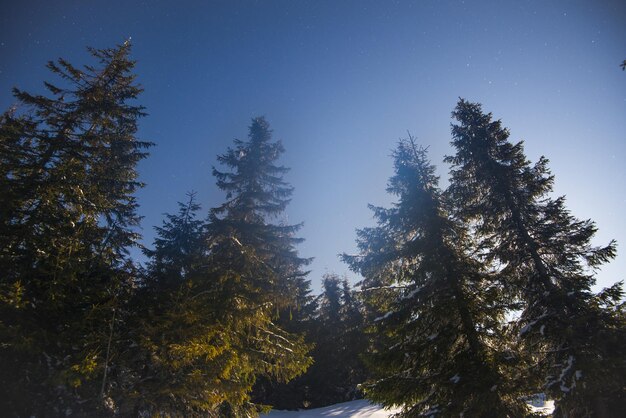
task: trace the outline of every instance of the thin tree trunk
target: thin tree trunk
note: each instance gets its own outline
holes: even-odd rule
[[[110,330],[107,345],[106,355],[105,360],[103,377],[101,386],[100,395],[101,398],[104,398],[104,393],[105,389],[108,370],[108,365],[110,358],[110,352],[114,327],[116,312],[115,308],[113,308],[113,312],[112,319],[110,325]]]

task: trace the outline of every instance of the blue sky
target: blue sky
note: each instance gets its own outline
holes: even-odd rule
[[[223,200],[209,172],[217,154],[224,152],[234,138],[245,138],[250,117],[264,114],[287,149],[282,161],[292,169],[287,178],[296,189],[286,216],[292,224],[303,221],[301,255],[315,258],[310,277],[317,291],[322,273],[333,271],[357,279],[337,257],[338,252],[355,252],[355,229],[373,224],[367,204],[388,205],[390,201],[384,190],[393,165],[389,156],[398,139],[410,132],[429,149],[445,184],[448,168],[439,162],[450,150],[450,114],[459,97],[480,102],[511,130],[513,140],[524,139],[530,160],[546,154],[556,177],[556,193],[567,195],[568,206],[577,217],[594,219],[599,227],[598,245],[615,238],[620,245],[618,258],[598,275],[601,287],[623,278],[626,270],[626,73],[618,67],[626,57],[626,3],[622,1],[216,1],[22,1],[3,2],[0,20],[0,107],[3,111],[15,102],[9,91],[14,86],[33,92],[43,92],[42,80],[52,80],[44,66],[48,60],[64,57],[76,64],[90,63],[85,46],[108,47],[132,38],[138,80],[146,90],[140,100],[150,115],[141,121],[140,137],[158,144],[139,168],[147,187],[138,193],[146,242],[153,240],[152,226],[161,224],[163,212],[173,211],[188,190],[196,190],[205,210]]]

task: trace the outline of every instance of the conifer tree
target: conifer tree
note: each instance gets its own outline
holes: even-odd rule
[[[179,214],[167,214],[162,227],[155,227],[157,235],[154,241],[154,249],[144,249],[144,254],[150,258],[147,269],[147,279],[152,282],[143,284],[148,288],[158,287],[160,289],[177,288],[188,277],[198,270],[206,251],[205,238],[205,223],[197,218],[197,214],[201,207],[196,200],[196,192],[187,193],[188,199],[186,203],[178,202]]]
[[[280,328],[292,334],[303,335],[305,341],[312,349],[309,355],[313,358],[313,363],[305,373],[287,382],[277,381],[269,376],[260,376],[254,388],[252,397],[255,403],[270,405],[275,409],[294,410],[311,407],[315,404],[311,399],[315,392],[311,387],[309,376],[317,368],[316,350],[319,345],[318,335],[320,327],[318,315],[318,298],[311,294],[310,281],[304,277],[300,277],[295,284],[295,301],[290,306],[280,309],[278,317],[274,320]]]
[[[372,207],[378,226],[358,231],[359,256],[343,256],[353,269],[364,277],[362,290],[370,306],[378,315],[373,325],[377,340],[368,362],[375,378],[363,386],[367,397],[386,406],[402,406],[399,417],[442,416],[516,417],[525,415],[526,409],[503,374],[506,348],[500,343],[504,308],[498,303],[489,274],[465,252],[472,243],[467,231],[451,218],[447,196],[438,189],[438,180],[424,150],[410,138],[400,142],[393,154],[395,173],[389,181],[387,191],[399,199],[390,209]]]
[[[556,401],[555,417],[617,416],[621,414],[625,405],[626,348],[621,282],[595,295],[591,289],[594,281],[594,270],[615,256],[615,242],[605,247],[595,247],[590,243],[597,229],[591,220],[579,221],[566,210],[564,197],[551,198],[554,179],[547,168],[548,160],[542,157],[533,166],[525,157],[522,142],[514,143],[509,142],[509,131],[482,110],[479,104],[460,100],[453,114],[458,123],[452,126],[453,145],[457,153],[445,159],[452,164],[450,189],[460,218],[472,224],[479,242],[481,261],[494,267],[500,275],[499,287],[517,295],[524,304],[518,323],[518,333],[538,379],[544,379],[543,387],[536,383],[536,391],[544,391]]]
[[[221,416],[239,416],[259,409],[250,402],[250,392],[258,376],[265,376],[285,382],[306,370],[311,360],[306,354],[309,349],[301,336],[290,333],[279,326],[277,316],[288,307],[296,305],[298,293],[307,273],[302,268],[310,261],[299,257],[295,245],[302,240],[293,236],[301,226],[272,222],[284,213],[293,189],[282,179],[288,168],[275,164],[284,150],[280,141],[272,142],[270,126],[264,118],[253,118],[247,141],[235,140],[235,145],[217,159],[227,170],[213,170],[219,188],[226,193],[226,202],[210,211],[207,227],[207,255],[205,277],[211,291],[204,294],[219,316],[218,323],[227,327],[230,334],[230,354],[236,357],[236,361],[223,378],[226,388],[238,396],[229,396],[220,407]]]
[[[363,395],[359,389],[359,385],[365,382],[368,376],[367,370],[362,358],[367,352],[368,346],[368,339],[365,333],[365,310],[361,300],[357,293],[350,285],[345,276],[342,281],[342,333],[340,342],[342,355],[341,363],[344,369],[343,376],[343,384],[347,391],[345,395],[345,400],[354,400],[362,397]]]
[[[23,416],[92,413],[109,405],[108,392],[111,372],[115,369],[116,337],[134,277],[134,269],[127,256],[128,248],[136,244],[139,237],[134,229],[139,221],[134,193],[142,185],[137,179],[136,164],[147,155],[144,150],[151,144],[136,139],[137,120],[144,115],[143,108],[133,103],[141,92],[132,73],[134,62],[129,57],[131,45],[127,42],[116,48],[89,51],[99,65],[79,68],[62,59],[48,64],[48,69],[64,80],[61,86],[45,83],[50,96],[34,95],[15,89],[20,106],[4,115],[0,123],[1,205],[0,296],[1,335],[0,366],[3,371],[0,380],[3,413]]]
[[[285,384],[265,382],[262,388],[258,388],[256,396],[278,409],[301,409],[316,408],[353,400],[363,396],[356,387],[365,380],[365,367],[359,356],[366,351],[366,341],[363,334],[363,316],[358,302],[346,279],[342,279],[334,273],[326,273],[322,279],[322,292],[315,300],[315,311],[304,327],[299,329],[306,331],[306,340],[314,345],[311,353],[313,363],[304,374]]]
[[[365,367],[360,357],[366,351],[362,312],[351,288],[346,278],[340,278],[337,274],[329,273],[323,276],[323,292],[319,297],[318,320],[318,330],[315,341],[316,347],[313,353],[315,363],[311,371],[311,398],[316,406],[322,406],[354,400],[363,396],[356,387],[365,381]]]
[[[289,202],[293,188],[282,179],[290,169],[274,164],[284,151],[281,141],[272,142],[271,130],[267,121],[262,116],[253,119],[249,129],[248,141],[235,140],[235,147],[228,149],[227,153],[219,156],[217,161],[231,171],[221,171],[214,168],[213,173],[217,180],[217,186],[226,193],[227,202],[211,211],[209,222],[214,235],[219,236],[225,233],[232,235],[243,244],[254,247],[260,260],[276,271],[281,282],[274,285],[283,286],[284,295],[291,298],[298,292],[294,291],[309,272],[301,270],[311,261],[298,256],[295,246],[303,240],[294,236],[303,224],[289,225],[282,222],[277,224],[269,222],[282,216]],[[290,304],[294,302],[287,299],[283,302]]]
[[[346,365],[341,363],[342,342],[342,298],[341,279],[336,274],[328,273],[322,277],[322,292],[318,298],[318,308],[314,338],[315,347],[312,352],[314,362],[307,374],[303,376],[307,383],[307,400],[311,407],[319,407],[346,401],[344,383],[341,378],[342,371]]]
[[[179,203],[179,213],[167,214],[162,226],[155,228],[157,235],[154,241],[154,249],[143,250],[149,259],[140,288],[133,297],[134,315],[128,324],[129,331],[125,336],[128,340],[130,349],[124,354],[125,369],[130,372],[119,380],[123,390],[118,395],[119,412],[123,415],[162,414],[193,416],[206,414],[214,410],[225,398],[221,386],[208,376],[219,376],[234,360],[228,356],[229,342],[224,329],[217,324],[213,304],[197,296],[208,290],[203,274],[206,267],[206,244],[205,223],[196,217],[201,206],[195,201],[195,193],[189,193],[187,203]]]

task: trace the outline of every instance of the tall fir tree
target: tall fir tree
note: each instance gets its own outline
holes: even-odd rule
[[[207,280],[215,285],[216,291],[211,297],[221,315],[220,323],[228,324],[234,336],[231,352],[238,356],[237,366],[230,371],[233,383],[239,385],[239,398],[230,400],[221,407],[222,416],[238,416],[258,410],[258,406],[250,402],[250,393],[257,378],[263,376],[281,381],[287,381],[304,372],[311,362],[303,336],[290,333],[279,325],[279,315],[290,307],[296,307],[307,272],[303,270],[310,260],[299,257],[295,245],[303,240],[294,236],[300,226],[274,222],[285,213],[293,188],[282,178],[289,168],[275,164],[284,150],[280,141],[272,141],[271,130],[267,121],[262,116],[252,120],[247,141],[235,140],[235,145],[217,159],[226,170],[213,169],[219,188],[226,193],[226,202],[210,211],[207,227]]]
[[[472,242],[467,230],[452,219],[447,197],[438,187],[438,180],[424,150],[411,138],[400,142],[393,154],[395,173],[389,181],[387,191],[399,199],[390,209],[372,207],[378,226],[358,231],[359,256],[343,256],[353,269],[364,277],[362,284],[366,300],[379,316],[373,320],[373,331],[377,333],[377,340],[368,361],[375,378],[364,386],[367,397],[386,406],[402,406],[399,417],[444,416],[518,417],[526,414],[526,407],[519,399],[503,371],[507,369],[506,348],[501,342],[504,307],[498,300],[498,293],[486,271],[465,253]]]
[[[239,306],[238,297],[245,297],[223,272],[224,263],[216,264],[209,244],[206,223],[197,218],[198,206],[192,193],[186,203],[179,203],[179,213],[167,215],[161,227],[155,228],[157,232],[153,250],[145,250],[150,258],[142,285],[136,295],[136,315],[130,323],[131,331],[127,335],[132,348],[125,355],[126,369],[132,371],[124,380],[124,393],[120,393],[119,412],[123,415],[139,416],[143,415],[201,417],[252,416],[263,408],[248,402],[249,393],[257,375],[278,374],[281,349],[276,349],[270,339],[255,341],[248,331],[251,327],[263,326],[267,332],[276,332],[274,337],[280,340],[281,334]],[[236,265],[243,265],[242,252],[230,256]],[[263,269],[259,268],[256,272],[263,275]],[[255,270],[257,265],[246,267]]]
[[[542,387],[534,382],[537,391],[543,390],[556,401],[555,417],[619,416],[626,405],[626,347],[621,282],[597,294],[592,293],[595,269],[615,256],[615,242],[605,247],[594,247],[591,242],[597,228],[590,220],[579,221],[566,210],[564,197],[552,198],[554,177],[548,171],[548,160],[543,157],[533,166],[525,157],[522,142],[510,143],[508,130],[483,111],[479,104],[460,100],[453,114],[457,122],[451,129],[456,154],[445,159],[452,164],[450,189],[460,218],[472,224],[479,241],[477,254],[481,254],[480,260],[498,270],[500,287],[518,296],[524,305],[518,323],[518,333],[537,379],[545,379]]]
[[[4,115],[0,123],[0,160],[2,176],[0,180],[0,221],[2,248],[0,252],[0,334],[3,342],[0,347],[0,392],[3,413],[19,416],[77,414],[95,414],[106,409],[111,372],[115,367],[117,333],[134,280],[134,269],[128,259],[128,249],[136,244],[139,237],[135,229],[139,221],[134,193],[142,185],[137,179],[136,164],[146,156],[145,149],[152,144],[136,139],[137,120],[144,115],[143,108],[134,103],[141,91],[132,72],[135,63],[129,57],[131,45],[127,42],[113,49],[88,49],[99,65],[79,68],[62,59],[48,64],[48,68],[63,79],[63,86],[44,83],[51,96],[35,95],[14,89],[21,106]]]
[[[253,257],[274,273],[273,277],[259,277],[260,285],[271,290],[266,294],[272,298],[274,308],[295,305],[297,297],[308,272],[302,269],[311,261],[300,257],[295,247],[303,239],[295,237],[295,233],[301,228],[302,224],[290,225],[279,221],[289,203],[294,188],[282,179],[289,169],[275,164],[285,149],[280,141],[272,141],[272,132],[268,123],[262,116],[253,119],[249,129],[248,141],[235,140],[235,148],[229,148],[225,154],[218,156],[219,163],[230,171],[221,171],[214,168],[213,173],[217,180],[217,186],[226,193],[226,202],[210,211],[208,228],[210,239],[219,240],[226,239],[237,246],[254,249]]]

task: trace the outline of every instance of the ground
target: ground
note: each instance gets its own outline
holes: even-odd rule
[[[273,411],[263,417],[272,418],[321,418],[325,417],[340,418],[387,418],[398,410],[385,410],[381,407],[377,405],[373,405],[366,400],[357,400],[353,401],[337,404],[326,407],[301,411]]]
[[[337,404],[321,408],[299,411],[272,411],[268,414],[262,416],[268,418],[322,418],[326,417],[339,418],[388,418],[394,413],[399,411],[399,409],[384,410],[381,406],[371,404],[366,400],[357,400],[353,401]],[[540,412],[548,416],[552,411],[553,405],[552,401],[545,401],[543,397],[538,397],[530,403],[531,408],[536,412]]]

